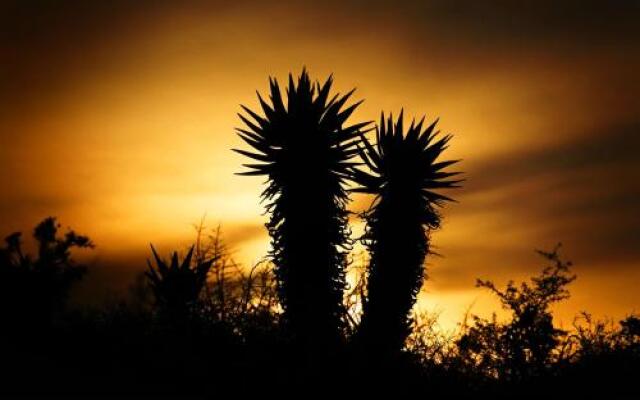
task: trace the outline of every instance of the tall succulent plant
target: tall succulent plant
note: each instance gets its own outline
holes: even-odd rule
[[[274,262],[280,300],[284,310],[284,320],[296,338],[315,347],[334,344],[340,340],[344,322],[343,292],[345,287],[346,254],[350,247],[346,205],[348,194],[345,182],[348,178],[361,133],[368,123],[361,123],[345,126],[347,120],[361,102],[345,107],[354,90],[344,95],[330,95],[333,80],[330,76],[323,84],[313,83],[304,69],[296,83],[290,74],[285,103],[277,80],[270,79],[269,104],[257,93],[263,116],[242,105],[247,116],[239,115],[247,129],[238,129],[238,134],[253,150],[234,150],[258,163],[244,164],[249,170],[240,175],[265,175],[268,184],[261,196],[271,217],[267,225],[272,241],[271,256]]]
[[[370,253],[370,261],[366,301],[363,305],[363,314],[360,333],[365,342],[380,348],[384,351],[396,351],[401,349],[410,329],[410,313],[424,279],[424,263],[429,250],[431,231],[440,227],[440,215],[437,208],[452,199],[436,192],[440,189],[455,188],[459,180],[450,179],[460,173],[444,171],[458,161],[437,161],[451,139],[451,135],[439,136],[434,130],[437,121],[423,129],[424,118],[416,124],[414,120],[405,133],[402,112],[395,123],[391,115],[387,120],[383,113],[376,131],[376,143],[372,144],[364,137],[360,154],[369,171],[354,170],[354,179],[360,186],[353,191],[375,195],[375,200],[365,216],[367,227],[363,240]]]

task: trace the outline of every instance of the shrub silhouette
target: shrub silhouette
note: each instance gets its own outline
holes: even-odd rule
[[[205,287],[202,302],[203,313],[209,315],[216,321],[229,324],[233,330],[243,336],[255,336],[256,331],[276,330],[279,313],[276,285],[273,273],[273,266],[265,260],[261,261],[246,269],[241,265],[234,261],[223,239],[221,230],[219,226],[207,232],[203,222],[195,226],[197,231],[194,259],[196,263],[209,259],[217,260],[212,267]]]
[[[518,287],[511,280],[503,291],[498,289],[492,281],[477,280],[477,286],[487,288],[498,297],[504,309],[511,313],[511,321],[507,323],[499,323],[494,315],[493,320],[487,320],[473,315],[473,323],[458,341],[459,348],[466,361],[472,363],[484,373],[509,382],[516,382],[543,375],[550,364],[558,360],[559,353],[554,354],[567,332],[554,327],[552,314],[549,308],[552,304],[569,298],[569,292],[566,287],[577,278],[568,270],[572,263],[563,261],[559,256],[559,245],[551,252],[538,251],[550,264],[542,270],[541,274],[531,279],[531,283],[524,282]]]
[[[620,321],[621,328],[621,332],[622,340],[628,345],[638,348],[640,347],[640,316],[635,315],[631,315]]]
[[[268,186],[261,194],[271,218],[267,225],[272,241],[270,256],[274,264],[284,321],[297,340],[309,349],[324,349],[340,342],[344,326],[345,309],[342,302],[345,283],[346,254],[350,249],[347,206],[348,195],[345,185],[361,131],[368,123],[343,126],[360,102],[342,109],[352,94],[330,96],[333,80],[331,76],[322,84],[312,84],[307,72],[303,70],[296,83],[289,74],[286,106],[276,79],[270,79],[270,105],[258,96],[264,117],[243,106],[244,110],[254,121],[239,115],[248,129],[238,129],[239,136],[256,151],[234,150],[258,162],[244,165],[251,170],[240,175],[267,175]]]
[[[151,248],[156,264],[155,268],[148,260],[148,271],[146,272],[155,301],[156,305],[162,313],[171,318],[182,320],[193,312],[195,307],[206,284],[208,274],[217,257],[206,260],[202,260],[192,267],[192,260],[194,247],[192,246],[183,260],[179,261],[177,252],[174,252],[169,263],[160,258],[153,246]]]
[[[37,259],[23,252],[20,232],[13,233],[5,239],[6,247],[0,249],[0,307],[5,318],[13,323],[13,327],[18,329],[45,328],[52,322],[53,315],[64,308],[72,285],[83,277],[86,271],[86,266],[75,263],[71,257],[72,248],[91,248],[95,246],[87,236],[78,235],[71,229],[61,237],[57,235],[60,226],[54,217],[47,217],[34,228],[33,236],[37,244]]]
[[[27,314],[22,320],[31,333],[27,335],[8,335],[12,321],[6,319],[0,334],[0,348],[4,363],[11,366],[5,374],[0,393],[162,393],[217,394],[221,384],[245,383],[247,379],[257,380],[262,388],[279,380],[287,382],[276,389],[281,394],[293,387],[301,369],[296,348],[283,338],[270,264],[265,262],[246,270],[236,265],[214,236],[213,244],[192,248],[190,263],[174,254],[171,261],[161,261],[166,269],[193,270],[200,262],[217,256],[204,285],[166,285],[191,289],[168,291],[172,293],[192,293],[168,298],[182,299],[174,310],[186,310],[188,316],[164,313],[170,319],[158,318],[149,307],[121,302],[100,308],[61,310],[51,315],[55,325],[33,324],[34,314]],[[356,386],[359,393],[367,393],[381,386],[460,397],[537,397],[551,394],[555,397],[589,394],[638,394],[636,377],[640,362],[640,319],[633,314],[616,325],[610,320],[598,322],[585,313],[576,321],[571,335],[553,327],[550,305],[568,298],[567,285],[573,280],[568,263],[561,261],[557,250],[540,253],[552,263],[530,282],[499,289],[490,281],[479,281],[480,287],[488,288],[501,299],[512,318],[505,323],[475,317],[472,325],[463,325],[460,332],[448,334],[438,329],[436,316],[412,313],[413,331],[400,358],[383,358],[386,363],[367,362],[385,350],[380,347],[368,347],[369,354],[347,351],[339,353],[332,364],[322,363],[318,371],[336,371],[332,378],[347,377],[362,384]],[[13,234],[0,252],[2,259],[2,288],[27,287],[32,281],[21,281],[6,273],[8,268],[19,268],[21,262],[33,269],[34,260],[23,254],[18,235]],[[3,297],[2,312],[26,312],[22,298]],[[136,280],[135,297],[144,304],[152,281],[144,274],[145,281]],[[332,390],[339,382],[319,373],[314,379]],[[52,248],[50,231],[56,224],[47,223],[38,233]],[[73,234],[58,239],[58,243],[88,243]],[[203,282],[194,272],[186,281]],[[31,303],[44,309],[48,310],[49,304]],[[71,247],[62,252],[68,261]],[[162,280],[158,267],[152,266],[158,278]],[[361,292],[360,284],[350,290]]]
[[[451,136],[447,135],[437,139],[435,122],[423,130],[423,119],[416,124],[414,119],[406,132],[403,126],[403,112],[394,123],[391,115],[386,121],[383,113],[376,131],[376,144],[372,146],[364,136],[362,140],[364,148],[360,150],[361,158],[371,171],[354,170],[354,178],[359,185],[354,191],[376,195],[374,202],[364,216],[367,224],[363,240],[370,253],[370,261],[366,300],[363,305],[363,312],[360,333],[363,340],[385,352],[400,351],[410,330],[411,322],[409,316],[423,281],[425,258],[429,251],[430,231],[440,227],[440,216],[436,208],[451,199],[434,191],[440,189],[454,188],[459,181],[448,179],[460,173],[443,170],[458,161],[436,161],[446,148]]]

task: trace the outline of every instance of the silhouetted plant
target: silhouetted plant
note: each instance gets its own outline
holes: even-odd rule
[[[26,328],[35,325],[49,324],[54,313],[62,310],[67,301],[72,285],[83,277],[86,271],[86,266],[75,263],[71,257],[71,249],[76,248],[91,248],[95,246],[87,236],[78,235],[71,229],[61,237],[57,236],[60,226],[52,216],[38,224],[32,235],[37,243],[37,259],[23,252],[20,232],[13,233],[5,239],[6,247],[0,249],[0,305],[2,312],[9,320]]]
[[[439,314],[422,311],[420,312],[415,312],[412,318],[413,325],[409,336],[406,341],[406,348],[420,357],[421,361],[424,365],[444,365],[451,364],[456,355],[455,336],[456,332],[447,332],[438,324]]]
[[[620,321],[621,331],[621,336],[623,341],[630,345],[636,346],[640,346],[640,316],[636,315],[631,315]]]
[[[362,338],[370,344],[381,347],[383,352],[399,351],[402,347],[411,327],[410,313],[423,282],[425,258],[429,251],[430,232],[440,227],[440,216],[437,207],[452,199],[435,192],[439,189],[455,188],[460,181],[447,179],[460,173],[443,171],[458,161],[436,161],[446,148],[451,136],[447,135],[438,139],[434,130],[436,122],[423,129],[424,118],[417,124],[413,121],[405,134],[402,112],[395,123],[391,115],[386,121],[383,113],[376,131],[377,144],[372,145],[364,136],[362,142],[365,148],[360,150],[361,158],[371,171],[354,170],[354,178],[359,185],[354,191],[376,195],[374,203],[364,215],[367,225],[363,241],[368,248],[371,256],[367,289],[367,297],[364,303],[361,330]]]
[[[637,384],[637,377],[640,366],[640,320],[636,315],[631,315],[622,320],[617,325],[611,318],[595,319],[588,312],[583,312],[574,320],[573,331],[562,344],[570,349],[567,361],[554,366],[560,382],[568,393],[574,392],[577,386],[581,392],[591,395],[603,395],[616,397],[625,393],[629,398],[636,398],[640,393],[640,388]]]
[[[594,319],[590,313],[584,311],[574,318],[573,325],[573,332],[570,336],[568,341],[573,347],[572,355],[574,359],[580,359],[596,357],[602,354],[609,352],[618,345],[619,332],[614,329],[614,321],[609,319]]]
[[[220,226],[209,229],[205,227],[204,220],[195,226],[196,234],[194,257],[195,262],[211,258],[217,259],[210,272],[201,303],[201,309],[197,316],[211,325],[215,325],[233,335],[235,344],[241,344],[257,360],[255,367],[248,365],[244,366],[244,370],[255,368],[258,374],[266,362],[273,366],[273,358],[282,339],[282,333],[279,322],[281,310],[279,306],[273,267],[267,260],[263,260],[247,268],[233,260],[231,251],[225,243]],[[223,337],[222,347],[230,339]],[[217,337],[221,337],[218,329]],[[277,354],[283,359],[283,354]]]
[[[344,298],[344,302],[346,310],[347,328],[347,334],[349,338],[353,338],[358,331],[360,325],[362,314],[362,306],[366,298],[367,276],[366,270],[368,266],[369,260],[368,256],[365,251],[353,257],[346,274],[348,279],[351,275],[352,282],[347,285],[347,289]]]
[[[582,312],[574,319],[573,328],[573,332],[570,336],[570,342],[575,345],[575,350],[572,355],[575,360],[593,358],[619,351],[628,352],[636,352],[640,351],[640,319],[637,315],[631,315],[620,321],[618,329],[612,319],[595,320],[589,312]],[[640,356],[640,352],[636,355]]]
[[[241,175],[267,175],[269,186],[261,193],[271,217],[267,227],[272,239],[271,257],[274,263],[279,295],[284,312],[283,317],[291,332],[306,345],[321,348],[338,342],[343,331],[345,309],[342,302],[345,283],[346,254],[350,248],[346,204],[348,196],[345,186],[360,133],[367,123],[343,126],[360,102],[342,109],[353,92],[329,97],[333,80],[330,76],[323,84],[312,84],[307,72],[303,70],[296,84],[290,74],[285,106],[277,80],[270,79],[270,105],[258,96],[264,117],[243,106],[244,110],[255,122],[239,115],[248,129],[238,129],[240,137],[256,151],[236,150],[259,163],[244,165],[252,170]]]
[[[177,252],[174,252],[169,263],[160,258],[153,246],[151,246],[152,252],[156,262],[155,269],[148,259],[148,269],[147,274],[156,304],[161,312],[173,318],[183,318],[190,315],[197,303],[202,291],[205,286],[208,274],[213,264],[217,260],[214,258],[200,262],[192,267],[192,259],[194,247],[191,247],[186,256],[180,263]]]
[[[554,327],[550,305],[569,298],[569,292],[566,287],[577,277],[569,272],[570,262],[565,262],[559,257],[559,245],[551,252],[538,251],[550,264],[542,270],[540,275],[532,278],[530,283],[522,282],[518,288],[511,280],[503,291],[498,289],[492,281],[477,280],[477,286],[487,288],[498,297],[504,309],[511,313],[511,320],[507,323],[500,323],[495,316],[490,320],[473,316],[473,323],[458,341],[458,345],[463,357],[476,368],[491,376],[507,381],[515,382],[535,376],[541,376],[550,365],[558,359],[554,355],[567,332]]]

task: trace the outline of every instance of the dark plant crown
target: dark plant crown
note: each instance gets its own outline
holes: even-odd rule
[[[461,160],[436,161],[448,145],[451,135],[439,136],[439,131],[434,131],[438,119],[423,130],[424,117],[417,123],[413,119],[405,134],[403,124],[403,111],[395,123],[391,114],[385,121],[385,114],[381,114],[380,123],[376,130],[376,143],[372,144],[362,135],[362,146],[359,146],[360,156],[370,171],[354,168],[353,174],[354,180],[360,185],[352,191],[373,194],[381,198],[393,191],[396,194],[419,193],[425,206],[430,208],[434,205],[441,206],[447,201],[455,201],[435,191],[442,189],[457,188],[462,180],[449,179],[462,173],[460,172],[448,172],[443,170]],[[430,220],[423,223],[431,224]]]

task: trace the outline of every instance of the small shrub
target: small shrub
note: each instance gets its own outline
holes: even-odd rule
[[[6,246],[0,249],[0,309],[5,319],[10,322],[10,326],[17,329],[44,328],[50,324],[54,315],[64,309],[72,286],[86,274],[86,266],[75,263],[71,256],[72,248],[91,248],[95,246],[87,236],[79,235],[72,230],[59,237],[58,232],[61,226],[52,216],[37,225],[33,233],[37,246],[37,257],[24,253],[22,249],[21,232],[10,234],[5,240]]]

